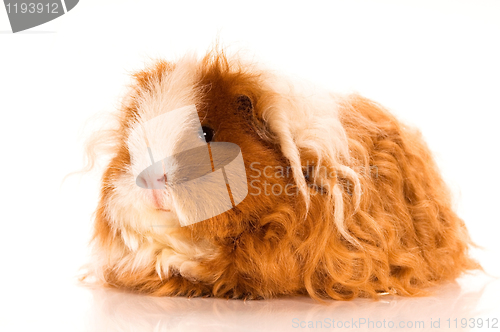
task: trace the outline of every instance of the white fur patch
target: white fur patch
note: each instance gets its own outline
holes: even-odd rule
[[[349,179],[353,184],[353,199],[357,210],[361,191],[359,179],[357,173],[347,165],[351,163],[347,135],[340,120],[339,109],[344,98],[322,90],[315,86],[306,86],[306,83],[297,82],[284,77],[268,76],[267,88],[274,93],[274,101],[268,109],[262,110],[262,117],[273,133],[277,135],[283,154],[290,162],[294,177],[307,206],[310,204],[310,192],[302,172],[301,158],[300,151],[307,151],[313,154],[317,160],[316,167],[321,167],[325,164],[329,165],[335,171]],[[342,192],[346,188],[341,188],[340,184],[334,182],[329,194],[335,205],[335,211],[334,220],[339,230],[347,240],[354,244],[358,243],[346,232],[344,225],[344,205]]]
[[[133,97],[137,100],[139,118],[130,127],[127,144],[131,159],[131,164],[119,178],[114,179],[112,191],[105,209],[113,229],[118,230],[126,247],[114,246],[109,258],[122,269],[135,271],[146,268],[154,261],[159,275],[163,278],[174,272],[184,274],[192,278],[196,278],[199,261],[213,257],[216,253],[209,243],[198,244],[179,236],[175,229],[179,227],[178,208],[183,203],[176,202],[172,194],[167,189],[157,196],[162,207],[172,212],[159,211],[153,200],[152,190],[139,187],[136,183],[136,177],[143,169],[152,163],[146,147],[151,147],[153,158],[159,160],[193,145],[205,143],[198,137],[193,136],[192,125],[201,126],[195,109],[196,120],[185,106],[197,104],[198,96],[196,89],[199,70],[196,60],[191,57],[186,57],[177,64],[176,69],[171,73],[164,73],[160,80],[152,80],[148,82],[150,91],[145,91]],[[165,172],[173,177],[177,165],[166,165]],[[159,117],[159,121],[148,121]],[[176,109],[178,112],[168,113]]]

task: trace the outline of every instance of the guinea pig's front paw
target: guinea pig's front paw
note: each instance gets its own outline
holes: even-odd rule
[[[156,261],[156,271],[161,280],[169,279],[175,276],[180,276],[194,283],[197,283],[201,281],[206,282],[212,281],[214,277],[204,268],[200,262],[190,258],[186,255],[178,253],[171,249],[163,249],[158,255]]]

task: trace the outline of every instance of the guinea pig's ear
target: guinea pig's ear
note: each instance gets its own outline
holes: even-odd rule
[[[253,129],[259,136],[262,140],[271,141],[276,140],[276,139],[267,126],[267,125],[260,120],[256,117],[253,103],[249,96],[241,94],[236,96],[235,100],[235,104],[234,113],[238,115],[242,116],[249,122]]]
[[[241,113],[247,115],[252,115],[253,111],[253,105],[251,100],[248,96],[244,95],[241,95],[237,96],[236,101],[237,110],[241,115]]]

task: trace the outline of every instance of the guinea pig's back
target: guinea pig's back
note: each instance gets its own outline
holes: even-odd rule
[[[341,108],[341,120],[348,137],[352,163],[359,173],[362,192],[359,211],[350,217],[346,216],[346,224],[356,224],[361,226],[350,231],[367,234],[355,234],[357,238],[370,237],[370,241],[363,242],[365,250],[371,254],[376,264],[385,265],[391,272],[385,276],[379,273],[380,269],[376,269],[376,278],[384,285],[384,280],[399,293],[410,295],[420,288],[431,286],[436,282],[454,279],[466,270],[480,268],[479,264],[469,257],[467,253],[471,240],[463,222],[452,209],[451,196],[448,189],[441,176],[430,151],[423,140],[419,131],[403,124],[380,105],[357,95],[347,97]]]

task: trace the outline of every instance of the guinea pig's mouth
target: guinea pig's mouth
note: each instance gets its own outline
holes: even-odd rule
[[[167,212],[171,212],[171,210],[170,209],[158,208],[155,210]]]

